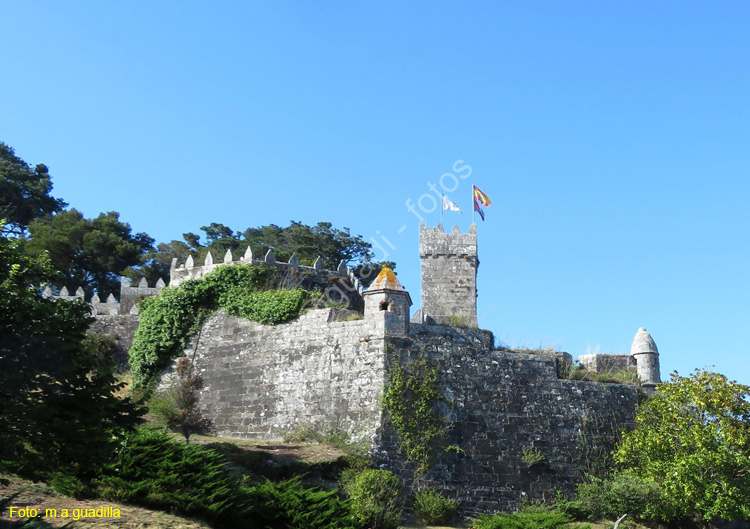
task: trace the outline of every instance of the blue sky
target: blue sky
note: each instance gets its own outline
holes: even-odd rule
[[[508,346],[553,346],[577,356],[587,352],[627,353],[638,327],[647,327],[660,349],[663,378],[675,369],[685,376],[695,368],[710,368],[750,385],[748,202],[750,198],[750,4],[743,2],[359,2],[69,2],[17,0],[0,3],[0,43],[4,52],[0,138],[28,162],[49,165],[57,195],[90,217],[112,209],[134,228],[164,242],[216,221],[238,230],[271,223],[328,221],[380,242],[384,236],[396,247],[377,257],[396,261],[399,278],[419,306],[418,219],[404,204],[417,201],[448,172],[460,176],[442,179],[464,214],[446,213],[446,224],[466,230],[471,222],[471,181],[494,200],[479,227],[478,322]],[[433,226],[439,222],[439,210],[420,214]]]

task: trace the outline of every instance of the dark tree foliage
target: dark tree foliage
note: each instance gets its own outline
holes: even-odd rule
[[[71,209],[52,216],[35,220],[29,226],[30,238],[26,245],[26,251],[34,257],[48,251],[52,265],[64,275],[64,286],[96,289],[100,296],[119,292],[120,275],[131,267],[140,267],[144,255],[152,249],[153,239],[144,233],[132,234],[129,224],[121,222],[117,212],[101,213],[96,219],[85,219],[79,211]]]
[[[55,281],[57,274],[44,257],[28,257],[22,253],[20,240],[0,236],[0,465],[21,472],[34,474],[58,471],[81,475],[91,472],[108,457],[113,435],[132,427],[140,420],[140,413],[130,400],[116,398],[112,393],[121,387],[109,371],[97,371],[97,360],[92,349],[83,344],[90,321],[89,308],[83,303],[44,299],[40,294],[40,284]]]
[[[180,264],[184,263],[188,256],[191,255],[191,249],[187,244],[181,241],[174,240],[169,243],[160,243],[154,248],[149,249],[143,257],[143,264],[137,267],[132,267],[123,272],[123,275],[132,279],[138,279],[145,277],[149,285],[154,285],[160,278],[167,282],[170,276],[170,269],[172,264],[172,260],[176,258]]]
[[[348,227],[341,230],[332,227],[331,222],[320,222],[314,226],[308,226],[298,222],[292,221],[289,227],[283,228],[273,224],[256,228],[248,228],[242,234],[244,243],[250,245],[254,252],[263,255],[269,248],[273,248],[277,258],[283,261],[288,260],[294,252],[304,262],[311,265],[318,255],[322,257],[326,268],[334,268],[342,261],[354,264],[361,264],[372,259],[372,245],[364,240],[360,235],[352,236]]]
[[[0,218],[6,221],[2,233],[8,234],[23,235],[30,222],[35,219],[58,211],[65,207],[66,203],[51,196],[52,184],[46,165],[40,164],[33,168],[20,158],[15,155],[14,149],[0,141]]]

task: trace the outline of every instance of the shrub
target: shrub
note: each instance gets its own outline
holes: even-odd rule
[[[351,501],[352,511],[357,522],[372,529],[397,529],[401,518],[402,507],[399,497],[401,485],[397,477],[392,473],[386,470],[376,469],[370,469],[359,472],[353,471],[344,471],[341,478],[343,489]]]
[[[176,363],[174,376],[171,381],[170,387],[157,393],[149,402],[149,410],[160,419],[170,430],[180,432],[187,443],[192,433],[201,433],[209,430],[209,423],[201,414],[198,406],[199,392],[203,385],[203,377],[197,373],[190,359],[182,356]]]
[[[117,361],[116,357],[118,348],[116,339],[110,335],[104,334],[96,334],[88,331],[83,341],[84,346],[93,354],[96,359],[98,369],[113,369],[117,367]]]
[[[278,483],[267,481],[248,489],[243,489],[243,495],[250,500],[252,507],[245,513],[245,519],[252,521],[252,527],[262,527],[266,529],[352,529],[357,527],[349,502],[338,497],[336,492],[302,487],[298,477]]]
[[[55,491],[61,494],[78,498],[88,498],[92,496],[92,491],[88,485],[76,477],[62,473],[57,472],[52,475],[52,478],[50,484]]]
[[[187,445],[173,441],[164,433],[152,430],[140,430],[122,446],[117,458],[105,468],[99,483],[99,494],[107,499],[182,514],[197,516],[230,527],[276,529],[356,529],[349,502],[338,497],[336,492],[304,487],[298,477],[278,483],[266,481],[245,488],[228,474],[225,458],[214,450],[195,445]]]
[[[554,506],[554,510],[567,515],[577,521],[583,521],[591,518],[591,512],[583,506],[581,502],[577,500],[570,500],[566,498],[562,491],[558,490]]]
[[[195,515],[210,519],[219,519],[227,515],[234,501],[235,486],[225,471],[225,459],[215,452],[199,446],[176,443],[163,433],[152,430],[141,430],[124,443],[114,461],[105,467],[99,485],[99,492],[106,499],[184,514]]]
[[[664,509],[667,504],[663,495],[658,486],[651,482],[641,479],[631,472],[618,472],[604,478],[589,476],[586,482],[579,484],[577,491],[577,498],[583,508],[596,518],[603,518],[616,519],[626,513],[644,518]]]
[[[430,488],[426,488],[416,494],[413,508],[415,513],[422,523],[430,525],[434,525],[446,523],[454,517],[457,511],[458,504],[455,500],[445,497],[442,493]]]
[[[474,522],[471,529],[555,529],[564,527],[569,523],[573,521],[571,517],[559,512],[521,512],[513,514],[481,515]]]
[[[720,374],[698,369],[691,377],[682,377],[673,372],[670,382],[659,385],[654,396],[638,408],[635,429],[625,434],[614,456],[616,462],[647,481],[658,485],[678,516],[706,521],[715,519],[744,520],[750,519],[750,402],[750,386],[737,383]],[[667,519],[669,512],[657,513],[663,519]]]

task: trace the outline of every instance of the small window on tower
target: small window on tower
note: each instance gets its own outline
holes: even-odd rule
[[[379,309],[382,311],[387,311],[389,307],[390,302],[387,300],[382,300],[379,305]]]

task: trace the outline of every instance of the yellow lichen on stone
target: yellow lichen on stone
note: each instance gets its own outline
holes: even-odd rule
[[[390,289],[391,290],[404,290],[392,269],[388,267],[383,267],[380,272],[370,287],[370,290]]]

